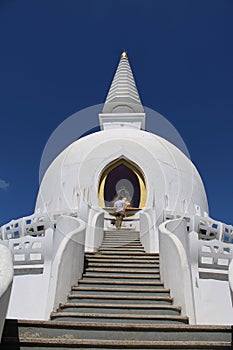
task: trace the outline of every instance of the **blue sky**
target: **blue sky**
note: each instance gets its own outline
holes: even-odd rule
[[[209,200],[210,213],[213,218],[233,224],[233,208],[232,204],[233,192],[233,157],[232,153],[233,133],[232,127],[233,111],[233,47],[232,43],[233,31],[233,0],[86,0],[0,0],[0,43],[1,47],[0,64],[0,115],[1,125],[0,148],[0,225],[14,218],[25,216],[33,212],[39,183],[39,169],[42,152],[50,135],[67,117],[84,108],[104,102],[108,90],[122,50],[127,50],[143,104],[159,112],[171,122],[182,136],[190,153],[192,160],[201,174]]]

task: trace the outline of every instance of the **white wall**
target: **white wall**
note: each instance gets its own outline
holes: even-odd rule
[[[210,279],[199,279],[198,285],[199,291],[199,301],[197,307],[197,324],[228,325],[233,325],[233,310],[232,305],[231,294],[228,281],[222,281],[214,279],[208,278]]]
[[[175,232],[183,232],[183,234],[187,234],[185,220],[180,219],[176,219],[165,222],[159,226],[160,264],[161,278],[167,288],[171,289],[171,295],[174,299],[174,304],[180,305],[182,308],[182,314],[189,317],[189,324],[195,324],[196,320],[192,287],[192,283],[188,259],[186,252],[183,245],[176,235]]]
[[[156,219],[155,210],[152,208],[147,208],[139,212],[140,222],[140,239],[145,249],[145,251],[150,253],[155,252],[159,252],[159,244],[158,229],[156,223]]]
[[[0,339],[1,341],[2,333],[6,316],[9,302],[12,284],[13,276],[13,267],[12,258],[10,253],[7,247],[0,245]]]
[[[28,319],[41,320],[45,319],[46,306],[51,268],[52,257],[53,241],[53,233],[52,229],[47,229],[44,237],[39,238],[42,243],[44,259],[44,270],[43,274],[34,274],[22,275],[14,276],[11,296],[7,316],[7,318]],[[24,236],[21,240],[29,239],[34,237],[28,237]],[[10,240],[9,243],[14,244],[14,240]],[[19,242],[20,238],[16,241]]]
[[[232,295],[230,285],[233,279],[231,275],[231,269],[232,263],[230,264],[229,275],[229,281],[227,280],[228,276],[228,270],[215,269],[215,266],[208,268],[198,267],[201,260],[201,251],[200,247],[203,245],[213,245],[217,250],[220,244],[226,248],[227,244],[219,242],[215,240],[211,241],[198,240],[198,236],[196,232],[190,232],[189,236],[190,252],[190,266],[191,270],[193,291],[195,307],[196,320],[197,324],[220,325],[233,325],[233,318]],[[216,253],[215,251],[212,255],[214,262]],[[205,272],[205,278],[202,278],[202,273]]]
[[[44,262],[42,274],[31,274],[14,276],[11,296],[7,316],[7,318],[27,319],[36,320],[45,320],[49,319],[51,311],[58,306],[59,302],[65,301],[67,294],[70,289],[72,284],[77,282],[83,271],[84,252],[85,224],[79,219],[67,216],[60,216],[57,221],[56,231],[54,233],[51,228],[46,230],[45,236],[36,238],[28,236],[23,237],[16,241],[25,240],[38,240],[42,241]],[[14,245],[14,239],[7,242]]]
[[[76,284],[83,272],[84,260],[85,230],[85,223],[78,219],[66,216],[61,216],[58,220],[56,230],[54,237],[55,237],[54,247],[57,247],[54,251],[48,294],[47,298],[46,312],[45,316],[48,320],[51,312],[56,310],[61,302],[65,302],[72,285]]]
[[[231,294],[231,301],[233,307],[233,260],[232,260],[229,267],[229,286]]]
[[[165,203],[164,199],[167,195],[167,210],[179,211],[180,212],[184,211],[184,200],[186,204],[185,212],[195,214],[196,210],[196,205],[200,207],[201,214],[208,211],[207,199],[202,181],[195,167],[192,163],[181,151],[164,139],[160,137],[144,131],[127,129],[122,128],[98,132],[87,136],[73,143],[57,157],[47,170],[40,187],[36,205],[36,211],[44,212],[45,211],[52,212],[58,210],[71,210],[78,206],[79,201],[79,208],[83,213],[83,208],[81,208],[81,202],[85,202],[85,206],[94,207],[98,207],[98,193],[99,177],[103,169],[111,162],[123,156],[139,166],[145,175],[146,186],[147,190],[147,200],[146,207],[151,208],[156,202],[157,217],[160,216],[165,208]],[[87,224],[87,219],[82,213],[82,218]]]
[[[229,282],[227,279],[228,275],[228,271],[220,266],[216,268],[215,259],[222,259],[224,255],[227,261],[230,257],[223,253],[223,249],[231,249],[231,245],[215,240],[211,241],[199,240],[197,232],[187,232],[186,220],[176,219],[170,220],[160,225],[159,229],[161,270],[161,276],[164,281],[166,286],[171,289],[171,294],[174,298],[174,302],[182,306],[182,313],[189,315],[191,325],[192,324],[223,325],[233,325],[232,291],[230,286],[233,280],[232,275],[232,263],[230,264],[229,273]],[[203,246],[207,246],[214,247],[213,251],[209,250],[208,257],[213,261],[212,266],[209,262],[205,268],[201,262],[206,253],[201,251]]]
[[[104,234],[104,218],[105,212],[98,207],[90,209],[88,223],[86,231],[85,244],[85,251],[88,252],[92,252],[97,251],[103,240]]]

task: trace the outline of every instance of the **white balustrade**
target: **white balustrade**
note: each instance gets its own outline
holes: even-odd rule
[[[172,297],[174,298],[174,302],[182,307],[182,313],[188,316],[190,324],[196,324],[194,300],[192,290],[192,283],[190,267],[189,257],[184,245],[178,236],[186,236],[187,230],[186,222],[183,218],[166,221],[159,226],[160,262],[160,266],[161,278],[167,288],[170,288]],[[183,243],[186,239],[182,239]]]
[[[148,252],[159,252],[159,245],[158,230],[156,227],[156,221],[155,210],[152,208],[146,208],[148,209],[144,209],[139,212],[140,224],[140,239],[147,253]]]
[[[15,275],[24,274],[28,273],[33,274],[43,273],[44,257],[44,251],[45,237],[36,237],[26,236],[18,239],[9,240],[9,249],[12,255],[14,267],[14,271]]]
[[[215,239],[216,240],[207,241],[199,240],[198,259],[199,272],[200,276],[205,277],[209,273],[211,268],[213,274],[215,272],[215,277],[219,276],[220,279],[220,269],[227,279],[228,270],[230,263],[233,257],[233,245],[228,244],[223,242],[221,242]],[[219,270],[217,273],[213,270]]]
[[[231,225],[229,225],[223,224],[222,234],[222,238],[223,242],[227,243],[231,243],[232,245],[233,241],[233,226]]]
[[[193,231],[197,232],[199,237],[198,244],[198,254],[197,261],[200,274],[200,277],[207,278],[210,272],[212,278],[226,279],[230,263],[233,258],[233,226],[217,221],[207,216],[202,216],[196,215],[183,218],[187,221],[187,233]],[[171,220],[182,216],[177,213],[171,213],[165,210],[164,217]],[[179,236],[179,232],[177,232],[178,238],[182,240]]]
[[[39,216],[35,214],[33,215],[14,220],[4,225],[0,228],[0,239],[4,240],[18,238],[28,235],[35,236],[43,236],[45,232],[46,228],[50,227],[51,221],[45,216]]]
[[[220,239],[221,235],[221,223],[212,219],[208,217],[205,217],[195,216],[195,230],[198,234],[200,239],[209,240],[216,239]]]

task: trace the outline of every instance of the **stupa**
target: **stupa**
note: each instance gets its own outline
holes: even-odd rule
[[[128,242],[137,232],[145,254],[160,254],[160,275],[165,287],[169,288],[175,304],[181,307],[181,314],[187,316],[190,325],[229,325],[233,323],[232,295],[233,287],[233,227],[210,217],[206,193],[201,177],[192,161],[177,147],[167,140],[146,130],[146,113],[139,96],[127,53],[123,51],[102,111],[99,115],[100,130],[78,139],[61,152],[50,165],[45,173],[39,189],[34,214],[12,221],[1,227],[0,238],[0,247],[10,252],[5,254],[3,266],[7,266],[4,278],[8,277],[4,292],[9,298],[0,297],[0,305],[9,303],[7,312],[2,317],[2,325],[5,319],[49,320],[52,313],[58,309],[60,303],[64,303],[72,286],[80,280],[85,269],[84,255],[100,252],[106,233],[117,234],[114,225],[114,202],[119,195],[126,197],[131,206],[127,208],[121,231],[127,234]],[[14,276],[12,278],[11,258],[12,256]]]

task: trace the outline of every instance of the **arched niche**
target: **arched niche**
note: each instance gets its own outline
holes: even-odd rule
[[[105,167],[100,175],[99,182],[98,197],[99,195],[99,205],[102,207],[113,207],[114,202],[118,197],[120,195],[127,198],[130,202],[132,207],[137,208],[141,208],[145,207],[146,201],[146,185],[145,178],[141,169],[137,165],[126,158],[122,157],[110,163]]]

